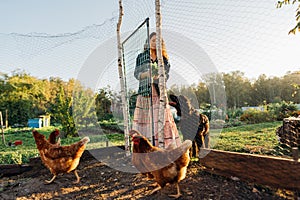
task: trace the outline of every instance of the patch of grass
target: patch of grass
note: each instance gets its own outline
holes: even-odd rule
[[[281,126],[283,122],[270,122],[266,123],[262,123],[258,124],[246,125],[238,127],[232,127],[223,129],[221,133],[218,136],[212,137],[214,144],[213,148],[221,150],[230,151],[249,153],[268,154],[274,154],[274,149],[280,145],[276,135],[276,131],[277,127]]]
[[[279,148],[280,146],[275,133],[277,128],[282,125],[282,122],[270,122],[266,123],[255,124],[219,129],[210,129],[210,142],[213,149],[238,152],[251,153],[274,155],[281,155],[281,152],[285,149]],[[27,163],[31,157],[35,157],[39,155],[31,130],[17,132],[13,130],[5,132],[6,140],[7,141],[23,140],[23,145],[12,147],[4,146],[1,142],[0,147],[0,164]],[[89,135],[90,141],[87,145],[87,150],[101,148],[108,146],[113,146],[124,145],[124,134],[113,133],[111,134],[106,134],[96,135],[98,134]],[[68,145],[79,141],[84,136],[84,132],[80,137],[66,138],[61,138],[61,145]],[[42,128],[37,130],[48,138],[49,135],[56,127],[50,127],[48,128]]]
[[[32,129],[25,130],[15,130],[9,129],[5,133],[6,144],[10,141],[13,142],[17,140],[22,140],[23,144],[16,146],[5,146],[0,141],[0,164],[17,164],[28,163],[30,158],[40,156],[36,146],[32,133]],[[101,135],[90,135],[90,141],[87,145],[86,149],[91,149],[102,148],[107,146],[113,146],[124,145],[124,138],[123,134],[105,134]],[[80,136],[82,137],[61,138],[61,145],[69,145],[73,143],[77,142],[84,136]],[[50,133],[56,128],[54,127],[49,127],[45,128],[37,129],[37,130],[48,138]]]

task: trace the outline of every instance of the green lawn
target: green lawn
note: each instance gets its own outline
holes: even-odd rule
[[[21,145],[9,147],[10,146],[4,146],[1,142],[0,149],[0,164],[10,164],[17,163],[15,164],[27,163],[31,157],[35,157],[40,156],[36,146],[31,130],[26,131],[28,132],[18,132],[10,131],[5,134],[6,144],[10,141],[21,140],[23,141],[23,144]],[[108,134],[104,135],[93,135],[89,136],[91,141],[87,144],[87,149],[92,149],[106,147],[106,145],[112,146],[123,145],[124,143],[124,138],[122,134]],[[74,137],[72,138],[65,138],[61,139],[61,145],[68,145],[78,141],[83,137]],[[49,135],[55,128],[55,127],[36,129],[41,133],[45,135],[47,139]]]
[[[273,122],[271,123],[265,123],[250,125],[246,125],[237,127],[220,129],[211,129],[210,134],[212,148],[222,150],[239,152],[275,155],[281,155],[278,149],[279,146],[275,132],[277,127],[281,126],[283,122]],[[28,132],[17,132],[11,131],[5,132],[6,141],[23,140],[23,145],[12,147],[5,146],[1,143],[0,148],[0,164],[25,163],[29,161],[29,158],[39,156],[31,130],[26,131]],[[92,149],[106,147],[108,141],[108,146],[124,145],[124,138],[122,134],[108,134],[104,135],[89,135],[91,141],[87,144],[87,149]],[[67,138],[61,139],[61,145],[67,145],[79,141],[81,137],[76,137],[74,138]],[[55,127],[37,129],[40,133],[44,134],[47,138],[51,131],[53,131]]]
[[[211,130],[211,143],[214,149],[218,149],[220,150],[240,152],[251,153],[265,154],[272,155],[280,155],[278,149],[280,145],[277,138],[276,133],[277,128],[282,125],[282,122],[271,122],[267,123],[263,123],[250,125],[245,125],[237,127],[227,128],[221,130]]]

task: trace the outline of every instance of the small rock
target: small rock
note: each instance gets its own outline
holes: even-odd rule
[[[237,177],[231,176],[230,178],[235,181],[238,181],[241,180]]]
[[[252,191],[254,193],[259,193],[259,191],[255,188],[253,188]]]

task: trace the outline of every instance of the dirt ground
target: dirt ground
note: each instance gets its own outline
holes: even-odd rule
[[[173,199],[167,196],[176,193],[176,185],[168,185],[160,191],[150,194],[155,187],[152,180],[149,180],[140,174],[122,172],[107,166],[90,155],[84,154],[78,167],[78,173],[81,178],[80,183],[76,184],[71,183],[76,179],[73,173],[58,176],[52,184],[45,185],[43,180],[49,180],[52,176],[49,171],[41,163],[39,157],[35,162],[33,169],[18,175],[7,177],[1,177],[0,182],[0,199],[94,199]],[[190,163],[186,178],[180,182],[180,186],[182,195],[179,199],[201,199],[206,200],[222,199],[226,200],[233,199],[239,199],[243,200],[250,199],[292,199],[293,195],[286,191],[281,191],[266,187],[240,181],[236,179],[222,177],[206,172],[203,167],[196,160]]]

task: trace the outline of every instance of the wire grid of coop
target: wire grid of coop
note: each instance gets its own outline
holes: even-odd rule
[[[151,79],[147,79],[139,80],[140,73],[147,72],[149,69],[151,73],[150,62],[149,39],[149,18],[148,18],[143,22],[124,40],[122,44],[123,52],[123,64],[126,96],[129,107],[129,127],[133,129],[133,121],[142,121],[146,125],[142,127],[144,128],[139,127],[139,129],[143,135],[147,136],[150,141],[154,140],[153,139],[153,131],[154,127],[153,118],[153,111],[151,89],[148,85],[151,85]],[[144,96],[143,100],[141,104],[137,104],[138,97],[139,95]],[[138,69],[142,69],[136,72],[136,67],[138,62],[143,65]],[[134,115],[135,112],[143,113],[139,115]]]
[[[280,144],[277,150],[282,157],[284,155],[289,156],[296,156],[292,154],[298,154],[298,151],[300,147],[300,118],[291,117],[289,118],[284,118],[283,121],[283,125],[279,127],[276,131]]]

